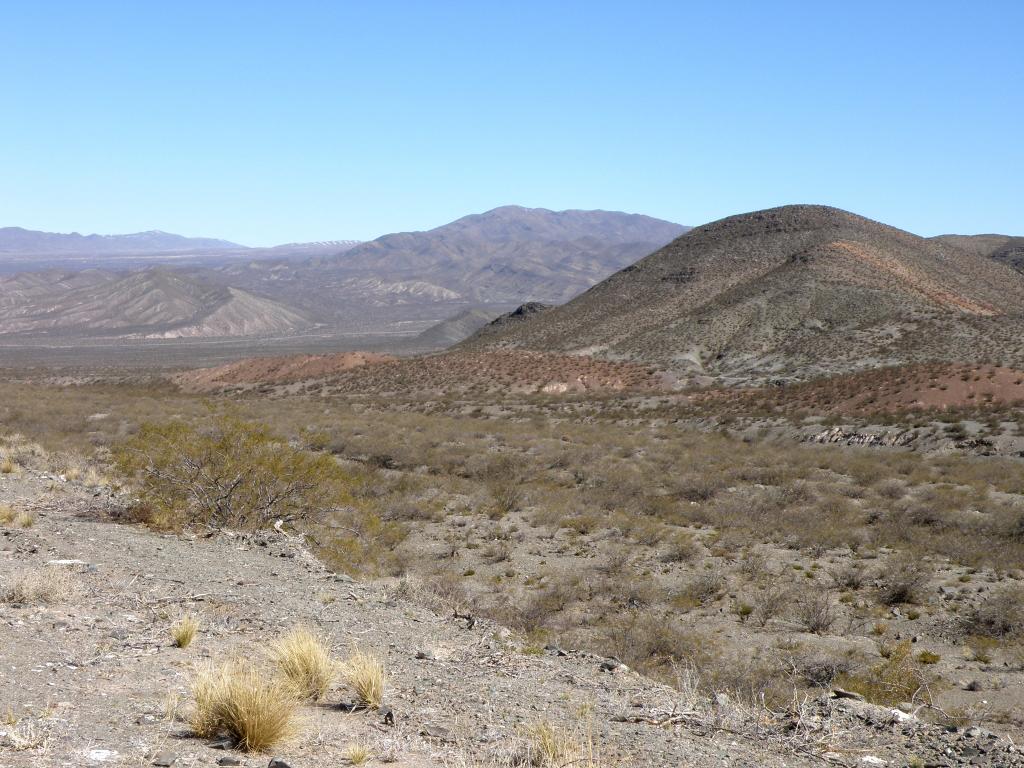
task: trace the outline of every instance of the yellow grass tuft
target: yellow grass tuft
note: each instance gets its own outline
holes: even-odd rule
[[[184,649],[190,645],[198,632],[200,626],[197,618],[191,614],[186,614],[173,626],[171,632],[174,643],[177,647]]]
[[[376,655],[357,649],[340,667],[342,676],[355,693],[358,704],[364,707],[372,709],[378,709],[382,706],[386,677],[384,664]]]
[[[16,472],[17,467],[13,460],[10,456],[4,456],[0,461],[0,474],[12,474]]]
[[[361,765],[367,762],[371,756],[371,751],[366,745],[353,743],[347,746],[345,754],[346,758],[351,765]]]
[[[316,701],[323,697],[332,683],[337,665],[332,658],[328,647],[323,639],[306,628],[298,627],[275,643],[271,651],[271,656],[275,664],[295,687],[301,697]]]
[[[0,504],[0,524],[9,524],[14,521],[16,514],[14,510],[11,506],[4,504]]]
[[[199,737],[210,738],[224,735],[232,738],[238,748],[247,752],[262,752],[294,736],[298,728],[298,700],[292,686],[284,679],[268,676],[248,661],[233,660],[216,669],[210,667],[197,675],[191,684],[195,706],[190,721],[193,732]]]
[[[572,729],[567,729],[542,721],[526,727],[525,732],[529,754],[529,764],[547,768],[559,768],[570,765],[581,768],[602,768],[604,764],[594,743],[591,729],[582,725]]]

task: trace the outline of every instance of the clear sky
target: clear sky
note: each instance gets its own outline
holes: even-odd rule
[[[1024,232],[1024,8],[1022,0],[858,2],[390,2],[222,1],[139,2],[0,0],[0,224],[48,230],[112,233],[152,229],[226,238],[253,245],[324,239],[368,239],[390,231],[428,228],[503,204],[626,210],[695,225],[735,213],[794,202],[830,203],[926,235],[950,232]]]

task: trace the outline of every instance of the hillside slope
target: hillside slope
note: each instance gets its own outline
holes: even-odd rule
[[[638,360],[692,373],[751,378],[770,376],[801,377],[915,360],[1023,359],[1024,347],[1019,339],[1024,308],[1024,276],[983,255],[915,235],[833,208],[800,204],[735,216],[696,228],[659,251],[608,278],[568,304],[495,333],[482,334],[466,342],[468,347],[493,345],[588,353]]]
[[[289,334],[310,324],[302,315],[276,302],[237,289],[205,284],[163,269],[151,269],[125,275],[102,270],[88,270],[80,272],[33,272],[0,278],[0,335],[141,336],[156,338],[274,335]]]

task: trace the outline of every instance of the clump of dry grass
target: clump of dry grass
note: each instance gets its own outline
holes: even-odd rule
[[[371,756],[371,750],[364,744],[353,743],[347,746],[345,753],[346,758],[351,765],[361,765],[367,762]]]
[[[199,630],[199,621],[193,614],[185,614],[172,628],[171,633],[175,646],[182,649],[186,648],[191,644]]]
[[[377,709],[382,705],[386,678],[385,668],[381,659],[374,654],[361,650],[356,650],[347,660],[340,665],[340,669],[342,676],[355,693],[358,704],[366,708]]]
[[[553,725],[545,720],[528,726],[524,730],[526,741],[526,764],[538,766],[542,768],[560,768],[571,765],[581,768],[601,768],[604,764],[594,741],[591,729],[582,725],[569,729]]]
[[[233,659],[219,668],[206,668],[192,680],[192,693],[195,704],[190,723],[193,733],[202,738],[212,738],[225,735],[233,739],[238,748],[247,752],[262,752],[292,737],[298,729],[298,699],[292,685],[286,680],[268,675],[249,662]]]
[[[14,575],[3,595],[5,602],[23,605],[38,603],[52,604],[66,600],[80,592],[80,583],[67,571],[57,566],[49,566],[39,569],[21,572]]]
[[[15,518],[16,514],[14,510],[10,505],[4,504],[0,504],[0,524],[5,525],[12,523]]]
[[[0,459],[0,474],[14,474],[17,468],[11,456],[7,455]]]
[[[271,651],[272,658],[279,669],[295,687],[298,693],[305,698],[316,701],[323,697],[332,683],[337,666],[325,641],[307,628],[300,627],[293,630],[275,643]]]

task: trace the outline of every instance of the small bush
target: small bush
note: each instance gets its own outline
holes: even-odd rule
[[[58,566],[47,566],[36,570],[22,572],[14,575],[4,594],[4,601],[15,604],[26,605],[38,603],[53,604],[67,600],[80,592],[80,584],[72,574]]]
[[[336,665],[324,640],[306,628],[297,628],[274,644],[271,654],[274,661],[283,674],[291,681],[300,695],[314,701],[320,700],[326,693],[333,679]]]
[[[1024,632],[1024,587],[1012,586],[990,593],[974,607],[965,620],[966,631],[974,635],[982,635],[992,637],[1003,637]]]
[[[268,676],[250,663],[238,660],[229,662],[218,669],[210,668],[197,675],[192,682],[192,692],[195,704],[190,722],[193,732],[201,738],[230,737],[238,748],[247,752],[263,752],[294,735],[298,727],[297,717],[298,701],[291,685],[283,679]]]
[[[911,642],[908,638],[889,649],[885,661],[871,668],[866,674],[842,674],[836,679],[841,687],[862,694],[869,702],[890,706],[909,701],[922,700],[926,703],[930,703],[926,679],[912,655]]]
[[[209,429],[199,429],[179,421],[141,426],[139,433],[117,450],[114,459],[120,472],[139,481],[142,499],[154,509],[153,523],[170,527],[206,526],[256,529],[278,518],[304,517],[331,509],[348,499],[349,476],[332,457],[293,448],[263,425],[243,420],[233,415],[215,416]]]
[[[921,590],[928,584],[932,574],[931,569],[918,558],[909,554],[905,554],[895,558],[889,562],[878,576],[881,583],[879,598],[883,604],[890,605],[915,602],[919,598]]]
[[[371,709],[379,709],[383,702],[384,691],[386,676],[384,664],[376,655],[357,649],[340,667],[341,675],[352,689],[360,706]]]
[[[837,619],[836,608],[831,596],[827,590],[806,595],[796,603],[795,611],[796,619],[805,630],[817,634],[822,634],[828,631]]]
[[[172,628],[171,633],[175,646],[183,649],[188,647],[194,639],[199,629],[199,623],[195,616],[191,614],[187,614],[180,619]]]

